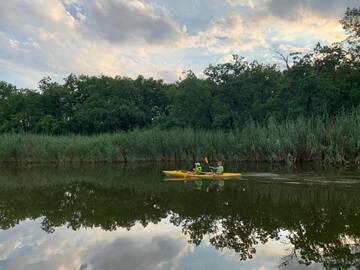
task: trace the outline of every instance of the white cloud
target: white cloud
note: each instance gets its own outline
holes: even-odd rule
[[[239,5],[249,7],[253,9],[255,8],[259,8],[265,4],[269,0],[226,0],[229,4],[234,5]]]
[[[165,82],[173,82],[179,80],[183,75],[183,70],[179,68],[174,69],[176,70],[161,70],[157,73],[157,77],[156,74],[154,77],[158,78],[162,78]]]
[[[304,9],[311,10],[316,13],[324,17],[328,17],[333,18],[337,17],[342,16],[345,11],[346,7],[356,7],[360,4],[358,0],[225,0],[230,4],[234,6],[237,5],[248,7],[259,13],[276,16],[290,20],[296,18],[298,12]]]
[[[188,43],[184,46],[205,47],[211,52],[222,54],[226,54],[234,52],[242,52],[252,50],[257,47],[261,47],[265,48],[268,47],[265,38],[264,30],[258,27],[256,23],[255,24],[245,21],[238,13],[233,13],[228,16],[220,20],[213,22],[205,32],[201,32],[194,36],[188,38]]]
[[[306,38],[311,38],[311,43],[313,39],[315,39],[329,43],[339,41],[345,38],[344,33],[340,24],[337,18],[329,18],[323,17],[316,13],[310,10],[303,9],[297,13],[296,19],[290,20],[285,20],[281,18],[274,16],[270,16],[263,18],[265,24],[270,25],[274,25],[274,29],[279,33],[273,36],[273,39],[276,39],[280,41],[295,40],[306,40]]]
[[[289,44],[282,44],[277,48],[281,51],[280,52],[290,53],[295,52],[299,52],[301,53],[310,51],[313,48],[309,46],[296,46]]]
[[[15,32],[19,34],[33,34],[36,29],[43,29],[45,28],[49,31],[71,31],[75,26],[75,22],[72,16],[67,12],[59,1],[39,0],[16,0],[12,1],[1,1],[0,6],[0,27],[1,27],[9,31]]]
[[[223,55],[227,55],[237,53],[241,54],[261,49],[265,51],[270,48],[281,46],[282,48],[301,47],[303,52],[312,48],[317,41],[328,44],[343,40],[345,36],[337,17],[324,16],[320,11],[322,6],[316,1],[260,0],[227,0],[232,5],[237,5],[246,6],[252,9],[243,14],[234,11],[227,16],[219,20],[212,22],[206,31],[200,32],[195,35],[189,37],[183,46],[187,47],[202,48],[206,49],[212,53]],[[339,11],[338,1],[333,0],[332,9]],[[296,45],[297,42],[302,45]]]
[[[127,1],[129,0],[99,0],[92,4],[88,7],[87,14],[84,26],[90,34],[95,34],[113,43],[130,43],[161,44],[167,42],[174,42],[181,37],[182,33],[181,29],[160,10],[148,4],[147,5],[137,0]]]

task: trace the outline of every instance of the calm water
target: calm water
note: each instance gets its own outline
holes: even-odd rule
[[[228,170],[244,172],[242,178],[236,181],[165,181],[160,170],[174,168],[170,165],[140,166],[102,165],[50,167],[38,166],[26,167],[0,166],[0,269],[184,269],[358,269],[360,265],[360,178],[359,169],[321,169],[313,167],[289,169],[285,167],[242,165],[228,166]]]

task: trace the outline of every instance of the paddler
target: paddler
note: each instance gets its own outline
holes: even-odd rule
[[[195,174],[201,174],[202,172],[202,167],[200,163],[198,161],[197,163],[196,161],[195,166],[193,170]]]
[[[209,166],[210,169],[214,169],[216,174],[222,174],[224,172],[224,168],[221,161],[218,161],[217,164],[217,166],[213,167],[215,166]]]

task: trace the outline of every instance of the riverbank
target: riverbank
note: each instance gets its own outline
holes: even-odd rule
[[[210,131],[187,129],[180,129],[166,130],[152,129],[91,136],[74,135],[64,136],[53,136],[29,134],[0,134],[0,162],[34,163],[51,162],[59,163],[66,162],[123,162],[146,161],[186,161],[201,160],[206,156],[213,161],[218,159],[235,162],[249,161],[254,162],[283,162],[291,164],[304,161],[315,161],[323,163],[360,163],[360,111],[357,110],[349,114],[343,114],[333,119],[324,118],[308,119],[300,118],[296,120],[278,123],[270,119],[266,124],[262,125],[250,122],[240,129],[227,132],[218,130]]]

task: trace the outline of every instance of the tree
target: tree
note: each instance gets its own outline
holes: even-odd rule
[[[170,110],[170,119],[175,126],[184,127],[190,127],[208,129],[213,127],[215,119],[216,102],[211,81],[198,79],[192,71],[188,71],[185,79],[173,87],[171,91],[172,98],[172,102]]]
[[[359,42],[360,38],[360,8],[347,8],[344,18],[340,21],[344,29],[349,35],[348,40],[352,42]]]

